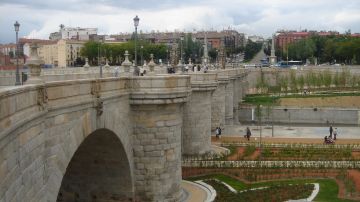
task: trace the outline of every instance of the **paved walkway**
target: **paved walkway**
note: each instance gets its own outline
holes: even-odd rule
[[[329,136],[329,128],[321,126],[322,127],[308,126],[291,126],[275,125],[274,128],[273,137],[271,126],[262,126],[261,134],[263,142],[282,143],[323,143],[324,136]],[[340,126],[342,127],[337,127],[338,133],[336,144],[360,144],[360,127],[350,127]],[[221,141],[243,141],[247,125],[235,125],[231,126],[226,125],[224,128],[222,135]],[[251,141],[258,141],[260,136],[260,127],[253,125],[249,125],[252,133]]]
[[[195,184],[188,181],[183,180],[181,184],[182,188],[189,193],[189,195],[186,201],[189,202],[204,202],[207,198],[207,192],[203,189],[199,187],[201,186],[195,185]]]
[[[263,47],[254,57],[249,63],[252,64],[261,64],[261,60],[267,57],[264,52],[263,49]]]

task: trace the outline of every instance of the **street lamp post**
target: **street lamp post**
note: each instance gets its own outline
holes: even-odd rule
[[[140,52],[141,50],[141,61],[140,65],[143,66],[144,65],[143,60],[143,46],[139,47],[141,48]]]
[[[14,25],[15,30],[16,34],[16,48],[15,52],[16,56],[16,81],[15,85],[21,85],[20,80],[19,68],[18,59],[18,35],[20,24],[16,21]]]
[[[181,56],[181,61],[183,65],[183,45],[184,37],[185,36],[181,35],[180,39],[181,41],[180,46],[180,50],[181,54],[180,52]]]
[[[134,63],[135,67],[135,72],[133,72],[137,75],[139,75],[139,72],[137,66],[137,28],[139,24],[139,20],[140,20],[138,16],[136,15],[137,16],[133,19],[135,28],[135,59]]]
[[[102,56],[101,51],[101,47],[103,40],[101,40],[98,47],[98,64],[100,68],[100,78],[104,77],[103,76],[103,72],[101,58],[101,54]]]

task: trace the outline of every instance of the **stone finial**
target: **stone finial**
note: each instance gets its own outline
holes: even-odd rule
[[[154,68],[156,64],[155,63],[153,59],[154,58],[153,54],[150,54],[150,58],[151,58],[150,62],[148,64],[150,72],[151,73],[155,72],[154,71]]]
[[[180,69],[183,73],[184,69],[183,71],[183,65],[181,59],[179,59],[178,65],[176,67],[176,72],[179,72]]]
[[[124,55],[125,57],[125,59],[123,63],[122,64],[123,68],[124,66],[124,71],[125,73],[129,73],[130,71],[130,67],[132,64],[129,60],[129,54],[127,50],[126,50]]]
[[[85,58],[85,65],[83,67],[86,69],[84,70],[89,70],[87,69],[91,66],[88,64],[88,58]]]
[[[26,64],[24,65],[29,66],[30,71],[30,75],[28,81],[27,80],[26,84],[39,84],[44,83],[44,82],[40,75],[41,73],[41,65],[45,64],[44,63],[44,61],[39,58],[37,48],[38,50],[38,45],[34,43],[29,47],[31,48],[30,57],[26,63]]]
[[[106,60],[106,63],[104,67],[107,69],[111,68],[110,67],[110,65],[108,63],[108,59],[104,59]]]

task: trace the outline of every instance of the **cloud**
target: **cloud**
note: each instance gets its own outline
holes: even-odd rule
[[[200,30],[205,29],[215,29],[220,30],[229,26],[235,28],[239,31],[251,34],[258,34],[269,36],[278,29],[297,29],[301,28],[311,30],[337,30],[341,32],[350,29],[354,32],[360,32],[360,3],[356,0],[349,0],[345,2],[341,0],[306,0],[298,1],[276,0],[219,0],[185,0],[181,1],[171,0],[140,0],[136,1],[124,0],[56,0],[52,1],[36,0],[2,0],[0,6],[0,43],[14,41],[13,23],[17,20],[21,23],[20,36],[27,36],[33,38],[48,38],[49,34],[58,30],[59,23],[74,27],[99,27],[99,33],[110,34],[125,32],[130,32],[134,31],[133,18],[138,14],[140,18],[139,30],[148,31],[157,30],[162,31],[185,30],[190,31],[194,29]]]

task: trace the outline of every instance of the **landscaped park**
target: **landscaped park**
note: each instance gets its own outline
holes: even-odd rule
[[[301,71],[291,70],[271,70],[267,71],[259,70],[255,86],[255,93],[246,96],[239,106],[240,129],[228,131],[220,138],[212,137],[212,144],[227,148],[227,154],[205,154],[201,157],[187,156],[183,157],[183,178],[192,181],[205,183],[213,187],[216,191],[215,201],[286,201],[290,200],[331,202],[335,201],[360,201],[360,130],[357,130],[359,119],[358,111],[360,107],[360,76],[345,68],[338,71],[325,69]],[[341,128],[337,139],[334,144],[325,144],[321,135],[315,134],[321,126],[328,136],[330,125]],[[308,138],[292,137],[293,129],[297,128],[299,134],[312,133],[305,136]],[[249,141],[244,136],[246,127],[250,127],[252,135]],[[351,130],[351,134],[344,134]],[[352,130],[345,129],[351,126]],[[225,125],[224,131],[228,130]],[[279,131],[280,126],[284,127]]]

